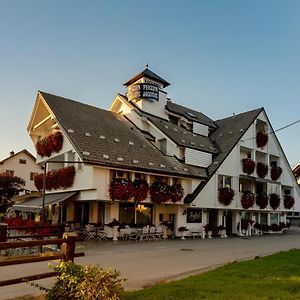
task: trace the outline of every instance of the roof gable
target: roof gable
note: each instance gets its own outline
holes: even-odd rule
[[[72,100],[42,92],[41,93],[43,97],[55,115],[55,117],[67,136],[82,159],[87,163],[97,164],[111,167],[132,169],[149,172],[174,174],[178,176],[197,177],[206,177],[206,173],[205,169],[197,167],[189,166],[180,162],[174,157],[169,157],[164,155],[133,125],[124,117],[118,114]]]
[[[128,86],[132,84],[141,78],[144,77],[151,79],[160,83],[164,86],[162,87],[166,87],[170,85],[170,83],[165,80],[147,68],[141,72],[136,75],[132,78],[126,82],[125,81],[124,86]]]

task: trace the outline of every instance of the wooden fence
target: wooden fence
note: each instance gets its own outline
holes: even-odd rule
[[[45,261],[55,260],[59,259],[63,261],[72,261],[73,263],[75,257],[84,256],[84,252],[75,253],[75,245],[78,240],[76,233],[64,233],[62,238],[48,239],[41,239],[44,236],[34,236],[39,239],[33,240],[27,240],[7,241],[7,232],[6,232],[8,226],[0,224],[0,253],[8,249],[11,249],[40,246],[41,247],[49,245],[60,245],[60,251],[53,252],[40,253],[32,255],[22,256],[2,256],[0,259],[0,266],[9,266],[13,265]],[[36,280],[49,277],[57,276],[59,274],[56,272],[48,272],[46,273],[38,274],[0,281],[0,287],[19,283],[23,283],[29,281]],[[21,238],[18,236],[19,240]]]

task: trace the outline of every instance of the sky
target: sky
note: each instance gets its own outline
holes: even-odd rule
[[[26,148],[35,155],[35,149],[27,133],[27,127],[38,89],[107,109],[118,92],[125,93],[123,83],[142,70],[148,61],[150,69],[172,84],[167,89],[168,95],[174,102],[202,112],[215,120],[259,107],[264,107],[274,129],[280,128],[300,119],[300,1],[255,0],[247,1],[188,0],[140,1],[128,0],[124,1],[28,0],[0,0],[0,127],[0,159],[6,158],[12,149],[16,152]],[[299,136],[300,122],[276,134],[292,167],[300,161],[300,141]]]

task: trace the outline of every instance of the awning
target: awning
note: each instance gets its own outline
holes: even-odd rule
[[[39,212],[42,208],[43,197],[39,197],[27,201],[17,205],[13,205],[14,210],[25,212]],[[78,192],[67,192],[63,193],[45,194],[45,207],[51,205],[57,204],[66,200],[76,194]]]

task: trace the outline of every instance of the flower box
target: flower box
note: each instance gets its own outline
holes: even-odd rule
[[[234,192],[231,188],[225,187],[221,188],[220,187],[219,192],[218,199],[220,203],[226,206],[230,205],[234,196]]]
[[[265,193],[261,193],[256,196],[256,204],[261,208],[259,209],[264,209],[268,206],[269,198],[267,194]]]
[[[243,170],[243,172],[249,175],[250,175],[254,172],[255,168],[255,163],[252,159],[248,158],[246,158],[242,160]]]
[[[243,191],[243,194],[241,198],[241,204],[244,209],[247,209],[253,206],[255,201],[254,196],[254,194],[253,193],[249,191],[245,191],[244,193]]]
[[[294,205],[295,201],[293,197],[289,195],[285,195],[284,200],[284,207],[287,209],[291,209]]]
[[[63,136],[61,132],[56,132],[56,133],[48,135],[48,136],[41,140],[37,142],[36,147],[37,153],[42,157],[46,156],[49,157],[50,157],[53,152],[57,152],[57,153],[62,149],[63,141]]]
[[[279,207],[280,203],[280,199],[279,195],[275,194],[277,193],[272,193],[270,196],[270,205],[273,210],[275,210]]]
[[[271,167],[271,179],[275,181],[278,180],[282,173],[282,171],[281,167],[277,166],[276,167],[275,165]]]
[[[268,166],[266,164],[259,162],[258,161],[256,169],[258,177],[263,178],[265,178],[268,172]]]
[[[262,148],[267,144],[268,140],[268,135],[263,132],[257,132],[256,139],[256,143],[258,148]]]

